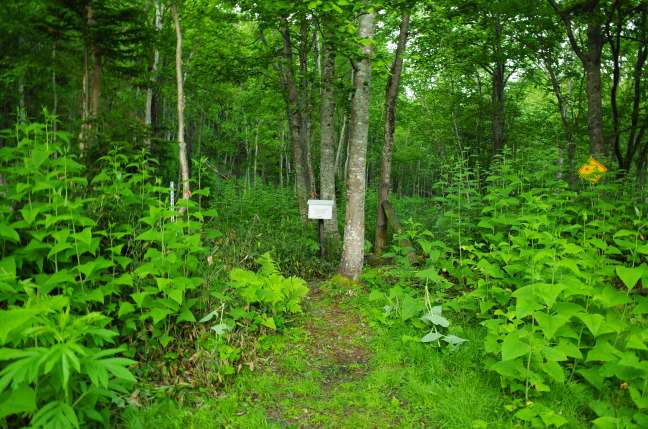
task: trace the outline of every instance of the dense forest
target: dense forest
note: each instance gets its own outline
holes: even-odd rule
[[[0,9],[0,428],[529,428],[648,428],[648,0],[3,0]]]

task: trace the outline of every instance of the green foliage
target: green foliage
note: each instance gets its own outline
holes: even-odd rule
[[[535,150],[518,153],[515,159],[507,151],[491,169],[485,192],[474,196],[485,203],[479,212],[466,212],[466,220],[448,219],[450,227],[430,232],[413,223],[406,235],[425,258],[422,267],[401,266],[389,269],[403,286],[421,288],[429,283],[436,298],[453,310],[473,315],[486,328],[484,365],[499,376],[502,384],[511,394],[511,403],[506,407],[519,419],[534,427],[562,427],[570,422],[542,401],[556,385],[573,382],[585,383],[579,395],[588,399],[590,419],[596,427],[643,427],[647,418],[645,398],[648,382],[644,285],[648,284],[648,264],[645,239],[648,222],[645,216],[647,202],[625,182],[613,181],[573,192],[555,178],[557,172],[540,165],[547,155]],[[439,306],[428,307],[427,318],[434,328],[448,323]],[[449,198],[437,200],[453,212],[461,200]],[[424,339],[437,341],[444,335],[433,329]],[[457,240],[461,224],[469,225],[462,241]],[[395,247],[394,254],[404,254]]]
[[[597,427],[605,427],[605,423],[614,421],[615,427],[641,427],[645,421],[643,399],[647,377],[644,296],[633,291],[647,272],[645,255],[640,251],[648,223],[641,214],[646,202],[632,199],[632,194],[624,194],[624,183],[610,183],[572,193],[553,178],[552,172],[538,169],[528,159],[509,161],[505,156],[488,179],[489,186],[483,199],[490,204],[483,207],[477,223],[480,230],[472,237],[471,244],[463,246],[464,261],[456,259],[455,264],[467,266],[469,274],[465,280],[472,291],[462,295],[449,305],[477,312],[488,332],[484,344],[489,357],[484,363],[500,376],[503,384],[515,395],[522,395],[526,401],[543,396],[553,385],[580,378],[591,387],[592,410],[600,419],[592,419]],[[564,426],[566,420],[540,404],[520,408],[514,416],[536,427]]]
[[[337,268],[332,261],[322,261],[319,257],[319,248],[316,222],[303,222],[299,217],[298,205],[293,192],[289,189],[260,184],[250,189],[245,189],[244,184],[233,181],[219,181],[214,192],[214,204],[219,213],[217,229],[228,233],[217,239],[214,251],[214,260],[221,265],[226,272],[238,266],[250,269],[255,268],[255,260],[265,253],[270,252],[273,258],[285,273],[309,279],[326,277]]]
[[[2,417],[28,422],[34,427],[87,427],[95,423],[109,424],[111,420],[110,404],[123,404],[135,379],[130,369],[137,362],[122,356],[145,352],[151,360],[161,345],[166,346],[174,338],[168,334],[183,322],[193,322],[198,303],[196,289],[204,282],[198,274],[205,263],[206,248],[202,246],[202,221],[209,212],[200,211],[192,201],[180,203],[183,210],[178,213],[168,207],[167,192],[153,177],[152,166],[145,153],[128,154],[123,147],[117,147],[99,161],[102,170],[89,181],[83,175],[84,169],[61,144],[67,142],[66,134],[52,132],[50,123],[18,126],[13,135],[17,145],[4,147],[0,155],[6,184],[1,189],[0,222],[3,240],[0,276],[0,301],[4,308],[0,312],[0,409]]]
[[[229,275],[232,287],[236,295],[242,301],[243,307],[230,312],[235,321],[242,322],[237,318],[240,316],[252,323],[252,326],[259,325],[264,326],[273,330],[277,329],[277,322],[283,322],[283,315],[301,313],[302,311],[300,304],[301,300],[307,295],[308,291],[305,281],[297,277],[283,277],[268,252],[257,259],[260,268],[257,273],[242,269],[233,269]]]

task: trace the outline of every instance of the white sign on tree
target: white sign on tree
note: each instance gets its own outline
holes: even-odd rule
[[[318,219],[327,220],[332,219],[333,208],[334,200],[319,200],[311,199],[307,201],[308,207],[308,219]]]

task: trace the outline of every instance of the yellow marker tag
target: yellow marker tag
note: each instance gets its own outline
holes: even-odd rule
[[[593,184],[595,184],[599,182],[603,176],[608,170],[605,166],[598,161],[591,157],[588,161],[578,169],[578,173],[581,178],[588,181]]]

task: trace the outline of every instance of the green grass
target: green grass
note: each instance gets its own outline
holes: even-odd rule
[[[351,296],[343,291],[336,291],[325,285],[307,301],[305,314],[298,323],[281,334],[264,340],[268,350],[255,371],[245,370],[220,392],[197,393],[184,405],[165,397],[142,408],[131,408],[124,414],[123,425],[128,428],[184,429],[213,427],[232,428],[473,428],[505,428],[522,427],[505,408],[507,403],[496,376],[484,370],[482,360],[482,337],[484,333],[480,327],[464,327],[460,334],[471,341],[455,348],[436,348],[426,344],[402,341],[402,335],[421,335],[414,328],[400,323],[387,327],[372,322],[367,316],[372,304],[361,290],[353,290]],[[552,407],[570,420],[570,427],[585,427],[579,422],[578,413],[584,407],[571,387],[557,386],[549,399]]]

